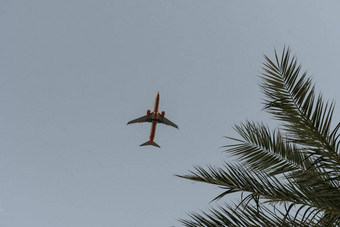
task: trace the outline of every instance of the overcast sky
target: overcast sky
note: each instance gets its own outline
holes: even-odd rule
[[[326,98],[340,100],[339,87],[340,26],[339,1],[283,1],[261,0],[254,1],[152,0],[0,0],[0,227],[53,227],[134,226],[157,227],[182,226],[177,220],[185,217],[188,212],[204,210],[236,198],[230,197],[208,204],[221,191],[214,187],[177,178],[173,174],[186,174],[195,164],[221,166],[228,158],[221,147],[230,142],[222,136],[236,136],[231,126],[247,119],[268,122],[275,127],[268,114],[261,111],[261,94],[258,85],[264,53],[272,58],[274,47],[279,50],[288,45]],[[160,111],[165,111],[167,117],[178,125],[181,130],[158,124],[155,140],[162,148],[138,146],[149,138],[150,125],[146,123],[126,126],[126,122],[143,115],[152,108],[156,92],[160,90]],[[339,121],[339,108],[336,108],[334,121]]]

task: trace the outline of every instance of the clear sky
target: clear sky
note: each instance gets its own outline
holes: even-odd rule
[[[258,85],[264,53],[272,57],[274,48],[281,49],[288,44],[303,66],[315,80],[318,90],[322,90],[325,97],[340,101],[339,86],[340,26],[339,1],[283,1],[261,0],[254,1],[156,0],[0,0],[0,227],[60,227],[127,226],[160,227],[181,226],[177,219],[187,217],[185,213],[202,210],[229,201],[230,197],[208,204],[221,191],[214,187],[177,178],[173,174],[184,174],[196,164],[221,166],[228,158],[221,147],[229,142],[222,136],[236,136],[231,126],[247,119],[268,122],[270,117],[261,110],[261,94]],[[126,126],[126,122],[143,115],[152,108],[156,92],[160,90],[160,111],[164,110],[168,118],[179,125],[180,130],[158,124],[155,140],[162,148],[138,146],[148,139],[150,127],[147,123]],[[339,121],[340,108],[336,108],[334,121]]]

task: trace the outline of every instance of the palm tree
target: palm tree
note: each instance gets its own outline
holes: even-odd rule
[[[300,72],[301,68],[295,57],[291,57],[289,48],[284,48],[280,57],[276,50],[274,61],[264,55],[265,60],[261,77],[261,88],[265,96],[264,103],[264,109],[280,121],[280,127],[272,131],[265,124],[247,121],[239,125],[235,125],[234,129],[240,135],[241,139],[226,137],[234,142],[229,145],[225,146],[227,153],[237,157],[238,163],[225,163],[223,167],[208,166],[204,168],[197,165],[188,175],[176,175],[186,179],[217,185],[224,191],[213,200],[218,200],[230,194],[239,193],[240,199],[237,203],[221,205],[216,208],[211,208],[208,212],[190,213],[189,218],[179,220],[186,226],[308,226],[340,226],[340,166],[339,133],[340,123],[334,127],[331,122],[334,109],[334,102],[325,102],[321,94],[316,95],[314,86],[306,74]]]

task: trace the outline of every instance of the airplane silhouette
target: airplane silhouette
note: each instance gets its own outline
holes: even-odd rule
[[[152,145],[160,148],[160,146],[154,142],[154,140],[156,128],[157,123],[161,123],[174,127],[178,129],[177,125],[166,118],[165,117],[165,113],[163,110],[160,114],[158,111],[160,96],[158,90],[155,100],[154,111],[152,112],[148,109],[146,115],[144,116],[128,122],[127,125],[130,124],[137,123],[148,122],[152,123],[151,127],[150,136],[148,141],[140,145],[141,146]]]

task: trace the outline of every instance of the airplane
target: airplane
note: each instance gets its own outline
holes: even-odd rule
[[[158,111],[160,96],[158,91],[156,96],[155,98],[154,111],[152,112],[148,109],[145,116],[144,116],[128,122],[127,125],[135,123],[150,122],[151,124],[150,136],[148,141],[140,145],[141,146],[151,145],[160,148],[160,146],[154,142],[154,140],[156,128],[157,123],[162,123],[176,128],[179,129],[177,125],[166,118],[165,117],[165,113],[163,110],[160,114]]]

